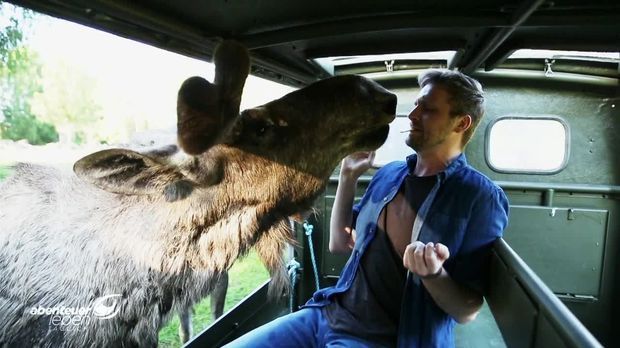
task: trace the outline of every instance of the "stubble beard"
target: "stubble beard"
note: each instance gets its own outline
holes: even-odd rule
[[[448,136],[448,132],[443,133],[433,137],[426,137],[424,131],[420,134],[415,135],[411,131],[405,142],[411,148],[417,153],[430,149],[439,145],[446,141]]]

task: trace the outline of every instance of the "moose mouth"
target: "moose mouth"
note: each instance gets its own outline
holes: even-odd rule
[[[360,137],[356,144],[359,147],[370,150],[373,150],[381,146],[386,140],[388,136],[390,127],[386,124],[374,129],[368,131],[363,133]]]

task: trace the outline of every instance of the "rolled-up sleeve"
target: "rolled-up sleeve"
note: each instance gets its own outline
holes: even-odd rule
[[[495,187],[488,193],[480,196],[473,208],[466,228],[461,247],[458,254],[453,260],[453,264],[450,271],[452,278],[457,281],[468,285],[479,292],[484,293],[488,277],[489,263],[493,242],[502,235],[508,221],[509,204],[505,194],[501,188]]]

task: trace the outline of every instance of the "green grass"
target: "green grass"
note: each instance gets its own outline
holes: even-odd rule
[[[224,312],[228,311],[246,296],[252,292],[261,284],[269,278],[268,272],[259,260],[255,252],[251,252],[248,256],[238,261],[234,264],[229,272],[229,285],[226,297]],[[212,323],[209,298],[207,297],[194,307],[194,313],[192,322],[193,332],[196,335]],[[179,323],[178,316],[175,315],[172,321],[159,332],[159,347],[166,348],[180,347],[181,345],[178,335],[178,329]]]
[[[0,164],[0,180],[2,180],[10,174],[12,170],[10,166],[8,165]]]

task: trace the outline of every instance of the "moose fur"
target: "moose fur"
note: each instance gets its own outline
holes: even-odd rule
[[[178,99],[178,143],[155,151],[140,153],[124,149],[110,149],[91,154],[75,163],[73,172],[29,164],[17,164],[13,175],[0,185],[0,346],[59,347],[151,347],[157,345],[158,331],[172,314],[190,306],[211,291],[219,275],[228,270],[235,260],[253,247],[272,276],[272,292],[279,295],[287,285],[282,251],[292,240],[288,217],[308,210],[325,186],[331,172],[341,158],[354,151],[375,149],[384,142],[395,113],[396,97],[371,80],[358,76],[341,76],[320,81],[260,107],[239,113],[239,103],[244,82],[249,70],[249,56],[244,47],[232,41],[224,41],[215,52],[216,75],[214,85],[201,78],[190,78],[180,89]],[[72,317],[79,325],[61,325],[53,315],[37,314],[33,308],[62,306],[68,308],[93,307],[93,301],[114,294],[114,299],[106,300],[104,309],[117,308],[118,312],[109,318],[90,316]]]

